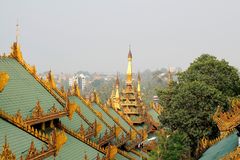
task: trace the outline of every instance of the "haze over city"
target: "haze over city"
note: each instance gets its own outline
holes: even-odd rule
[[[159,0],[126,0],[116,1],[108,0],[94,1],[90,0],[86,1],[59,1],[55,0],[51,1],[44,0],[40,1],[32,1],[28,0],[20,1],[7,1],[1,0],[0,11],[1,28],[0,31],[0,51],[9,53],[11,44],[15,39],[15,35],[17,20],[20,26],[20,42],[23,55],[26,61],[36,65],[38,72],[42,72],[51,69],[55,72],[75,72],[79,70],[85,70],[93,72],[115,73],[118,71],[125,72],[127,64],[127,56],[129,44],[131,44],[133,56],[134,72],[171,66],[176,67],[187,68],[193,59],[204,53],[208,53],[220,58],[224,58],[232,65],[239,68],[240,36],[240,18],[239,1],[232,1],[214,0],[210,1],[172,0],[165,1]]]

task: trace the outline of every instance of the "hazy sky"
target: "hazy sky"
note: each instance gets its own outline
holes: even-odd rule
[[[51,69],[55,72],[74,72],[80,70],[87,70],[91,72],[103,72],[108,73],[125,72],[127,68],[127,56],[129,43],[132,47],[134,71],[142,71],[148,68],[153,69],[172,66],[186,68],[194,59],[203,53],[210,53],[220,58],[224,58],[237,68],[240,68],[240,1],[226,0],[117,0],[61,0],[0,0],[0,53],[9,52],[11,43],[15,40],[15,34],[17,19],[19,20],[20,28],[20,42],[23,56],[28,63],[35,64],[39,72]]]

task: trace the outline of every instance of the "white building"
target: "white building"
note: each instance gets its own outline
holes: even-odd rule
[[[82,74],[78,74],[80,75],[75,75],[71,78],[69,78],[69,86],[72,86],[74,84],[75,80],[78,85],[81,91],[84,91],[86,84],[86,77]]]

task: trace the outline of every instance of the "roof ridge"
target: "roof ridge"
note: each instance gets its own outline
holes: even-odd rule
[[[42,88],[44,88],[60,103],[64,108],[65,104],[64,105],[65,101],[61,101],[55,94],[51,89],[52,89],[51,86],[50,86],[41,78],[36,74],[36,68],[35,66],[31,67],[30,65],[25,62],[25,60],[21,61],[20,62],[17,58],[13,57],[18,63],[22,65],[25,70],[32,76],[33,76],[34,79],[44,87]]]
[[[23,121],[22,117],[21,117],[18,115],[13,116],[5,112],[0,108],[0,118],[5,119],[3,120],[7,121],[14,126],[18,127],[19,128],[27,133],[31,134],[31,135],[45,143],[49,144],[50,142],[50,137],[47,136],[47,134],[41,132],[27,124]]]

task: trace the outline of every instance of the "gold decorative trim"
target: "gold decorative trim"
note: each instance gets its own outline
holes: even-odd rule
[[[9,75],[5,72],[0,72],[0,92],[2,92],[7,84],[9,80]]]
[[[232,106],[228,112],[223,112],[220,106],[218,106],[218,107],[214,115],[213,114],[213,119],[217,124],[218,127],[220,131],[228,131],[233,129],[240,124],[240,100],[238,99],[234,99],[232,102]]]
[[[7,142],[7,136],[5,136],[5,143],[4,143],[2,148],[3,148],[1,153],[0,154],[0,160],[16,160],[16,157],[12,152],[8,143]]]
[[[75,132],[75,131],[72,130],[67,128],[65,125],[61,124],[61,126],[60,126],[62,130],[63,130],[67,133],[81,141],[87,144],[93,148],[104,154],[106,154],[106,149],[102,148],[100,145],[95,143],[91,141],[83,135],[80,134]]]
[[[222,158],[220,159],[223,160],[239,160],[240,158],[240,149],[238,146],[236,149],[228,154]]]

